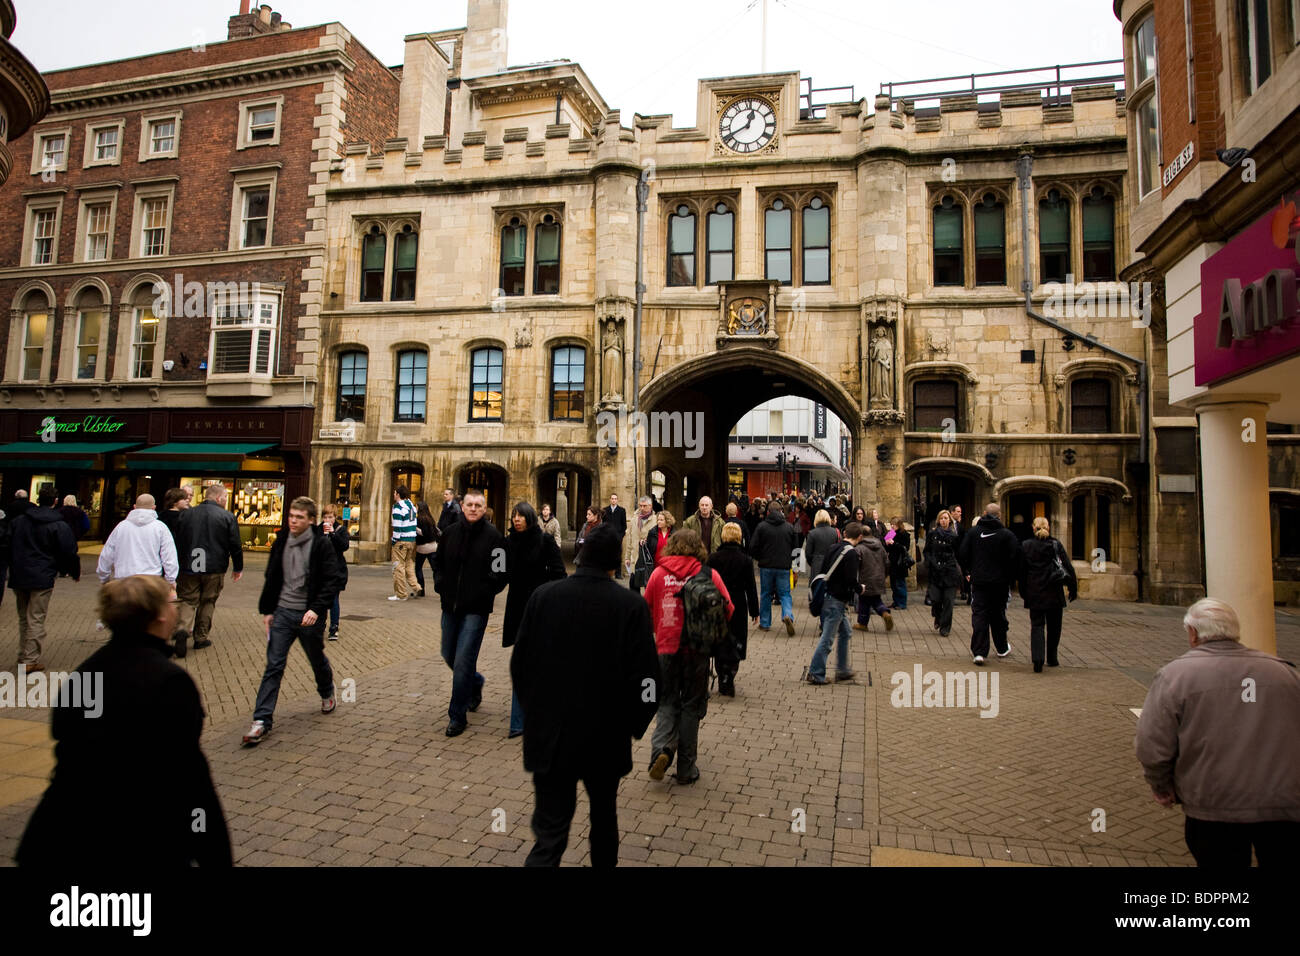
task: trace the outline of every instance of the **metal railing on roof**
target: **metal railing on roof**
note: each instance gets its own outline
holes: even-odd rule
[[[854,89],[853,85],[822,88],[816,88],[812,86],[813,81],[811,77],[800,77],[800,119],[825,119],[825,107],[832,102],[851,102],[855,100]],[[847,97],[825,98],[814,99],[814,94],[834,93],[840,91],[848,91]]]
[[[1111,84],[1122,90],[1124,80],[1123,59],[1117,59],[1050,66],[1017,70],[964,74],[919,80],[882,83],[880,92],[891,97],[891,109],[895,102],[936,100],[942,97],[999,94],[1005,92],[1042,91],[1047,99],[1061,101],[1072,87]],[[965,85],[928,89],[939,84],[949,84],[961,80]],[[1076,70],[1094,70],[1083,77],[1067,75]],[[1095,68],[1118,67],[1118,72],[1101,72]],[[989,83],[983,82],[998,77],[1009,78],[1003,81]],[[1038,73],[1036,80],[1029,78]]]

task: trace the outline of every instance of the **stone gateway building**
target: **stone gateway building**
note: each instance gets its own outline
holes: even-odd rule
[[[401,481],[437,506],[442,488],[483,488],[500,522],[517,499],[554,505],[571,534],[589,503],[646,491],[652,470],[665,475],[665,506],[681,515],[703,494],[727,494],[727,433],[750,408],[773,397],[796,394],[823,404],[850,427],[853,497],[912,520],[932,519],[939,506],[1001,501],[1010,525],[1022,533],[1042,514],[1071,551],[1087,595],[1135,598],[1154,583],[1140,544],[1153,519],[1141,393],[1153,356],[1140,302],[1117,279],[1117,264],[1127,261],[1125,110],[1114,76],[981,96],[896,86],[874,99],[816,105],[807,79],[793,72],[700,81],[696,127],[679,128],[670,116],[635,115],[626,126],[575,62],[507,67],[505,3],[471,3],[467,29],[407,37],[396,140],[348,143],[327,189],[329,261],[323,282],[321,395],[312,454],[313,494],[360,509],[361,558],[385,559],[391,490]],[[638,224],[642,232],[643,306],[637,340]],[[638,222],[638,184],[646,186],[644,217]]]

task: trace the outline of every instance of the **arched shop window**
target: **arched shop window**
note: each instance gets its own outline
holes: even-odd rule
[[[331,470],[331,501],[338,509],[338,514],[341,520],[348,523],[352,540],[359,539],[361,532],[361,502],[363,497],[362,470],[359,465],[346,463],[334,466]]]

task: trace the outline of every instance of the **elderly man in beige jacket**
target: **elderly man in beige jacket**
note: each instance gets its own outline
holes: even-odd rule
[[[1194,603],[1183,620],[1191,649],[1156,673],[1143,706],[1136,736],[1137,755],[1156,801],[1168,808],[1181,801],[1185,814],[1185,840],[1199,867],[1250,868],[1252,844],[1260,867],[1290,866],[1300,850],[1300,749],[1295,740],[1300,722],[1300,676],[1290,662],[1241,645],[1238,616],[1227,603],[1209,598]]]
[[[630,588],[639,593],[645,586],[653,567],[645,569],[643,577],[639,579],[634,574],[641,545],[651,530],[657,527],[657,517],[653,509],[653,502],[649,496],[642,496],[638,503],[638,511],[630,517],[624,537],[623,555],[625,568],[630,580]]]

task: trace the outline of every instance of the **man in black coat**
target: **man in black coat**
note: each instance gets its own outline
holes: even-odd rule
[[[603,523],[588,535],[574,576],[538,587],[526,605],[511,660],[512,681],[527,719],[524,731],[524,767],[534,775],[535,807],[531,824],[537,841],[525,864],[529,866],[558,866],[565,850],[576,805],[576,783],[582,779],[590,801],[590,848],[593,867],[616,866],[619,840],[616,799],[619,780],[633,769],[631,738],[641,739],[656,711],[661,674],[647,601],[611,580],[621,560],[622,535]]]
[[[252,724],[242,743],[252,747],[271,732],[273,715],[288,654],[295,640],[300,642],[312,665],[323,714],[331,713],[336,706],[332,668],[324,653],[324,632],[331,606],[346,580],[342,559],[331,539],[316,522],[317,508],[313,498],[297,497],[289,505],[286,525],[271,548],[258,608],[264,619],[268,634],[267,663],[256,700]]]
[[[797,530],[785,518],[784,510],[774,502],[769,506],[767,515],[756,527],[750,539],[750,552],[759,569],[761,592],[759,598],[759,630],[770,629],[772,594],[777,594],[781,603],[782,615],[789,637],[794,635],[793,605],[790,590],[790,573],[794,553],[799,544]]]
[[[440,535],[446,531],[450,526],[463,518],[462,510],[456,500],[455,495],[452,489],[448,488],[443,491],[444,501],[437,523],[437,527]]]
[[[609,499],[609,505],[601,511],[601,522],[605,525],[610,525],[616,528],[621,537],[626,535],[627,525],[627,511],[618,504],[619,499],[617,494],[610,494]],[[623,570],[621,563],[616,570],[615,577],[621,579]]]
[[[213,483],[204,488],[204,499],[201,504],[183,510],[178,519],[176,540],[180,570],[176,586],[181,605],[180,629],[193,635],[195,650],[211,646],[210,634],[215,605],[221,593],[227,566],[233,566],[232,583],[241,580],[243,569],[243,550],[237,520],[226,507],[228,492],[223,484]]]
[[[92,871],[128,868],[155,873],[194,865],[231,866],[232,854],[226,822],[200,743],[204,714],[198,690],[188,673],[168,660],[177,617],[171,585],[158,576],[136,575],[107,582],[99,594],[99,617],[111,630],[111,639],[80,666],[52,707],[51,727],[57,763],[48,789],[31,817],[15,856],[20,866],[66,871],[71,867]]]
[[[971,648],[974,664],[984,665],[989,652],[989,629],[999,658],[1011,653],[1007,638],[1008,624],[1006,615],[1010,584],[1018,579],[1022,554],[1019,542],[1013,533],[1000,523],[1000,507],[993,502],[986,506],[984,514],[963,538],[958,548],[958,560],[969,583],[972,597],[972,626]]]
[[[53,506],[56,499],[53,489],[44,489],[38,493],[37,506],[26,509],[11,523],[9,587],[15,591],[18,621],[18,658],[14,669],[24,668],[30,673],[45,669],[41,660],[46,618],[56,578],[61,574],[67,574],[76,582],[80,577],[80,566],[75,539],[70,528]]]
[[[508,578],[504,536],[485,518],[486,503],[483,493],[471,491],[463,499],[463,520],[450,526],[434,555],[433,568],[435,589],[441,600],[441,654],[453,674],[452,693],[448,710],[449,722],[445,732],[448,737],[457,736],[467,728],[467,712],[478,711],[485,679],[476,669],[479,650],[496,595],[505,588]]]

